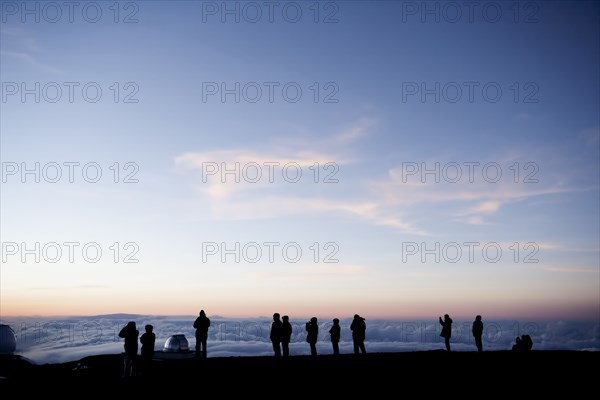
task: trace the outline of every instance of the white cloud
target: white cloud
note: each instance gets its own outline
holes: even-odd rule
[[[17,63],[26,64],[35,68],[42,72],[54,75],[63,73],[63,71],[57,68],[48,65],[39,59],[42,54],[42,49],[33,38],[21,29],[2,27],[0,30],[0,34],[3,38],[3,49],[0,53],[0,56],[6,61],[11,60]]]
[[[191,349],[195,347],[194,332],[191,324],[196,316],[156,316],[128,315],[126,319],[120,318],[95,317],[64,319],[32,318],[9,322],[17,336],[17,349],[15,353],[22,355],[40,364],[74,361],[90,355],[122,353],[123,341],[114,333],[129,320],[135,320],[140,327],[147,323],[151,323],[157,336],[155,348],[159,352],[167,338],[176,333],[186,335]],[[515,334],[530,333],[536,350],[589,350],[600,351],[599,321],[537,321],[509,320],[493,321],[484,319],[484,351],[508,350],[513,346]],[[250,319],[230,319],[209,316],[211,320],[207,350],[209,357],[256,356],[271,356],[273,351],[268,338],[271,320],[264,318]],[[443,349],[443,343],[439,336],[439,325],[436,320],[372,320],[367,317],[367,332],[366,347],[368,352],[397,352],[435,350]],[[472,321],[454,318],[452,345],[456,351],[475,351],[470,329]],[[291,355],[309,355],[309,348],[305,341],[304,320],[290,319],[293,327],[292,341],[290,345]],[[319,324],[319,339],[317,346],[319,354],[330,354],[331,350],[328,333],[331,322],[327,319]],[[342,353],[353,352],[351,333],[349,329],[351,318],[341,318],[342,334],[340,348]]]
[[[377,181],[371,184],[372,191],[379,194],[382,200],[381,209],[385,205],[390,208],[396,207],[407,208],[422,204],[438,204],[445,209],[456,210],[448,213],[451,220],[476,225],[483,225],[487,223],[486,217],[499,213],[505,205],[523,201],[531,198],[576,192],[598,190],[594,187],[569,187],[559,183],[548,184],[544,186],[540,183],[515,183],[512,176],[506,176],[496,182],[491,179],[478,176],[473,178],[472,183],[466,175],[457,184],[441,178],[436,182],[432,175],[407,175],[407,166],[391,169],[388,173],[388,179]],[[511,164],[502,162],[502,169],[508,169]],[[546,181],[554,182],[549,176]]]
[[[543,265],[538,268],[548,272],[569,273],[591,273],[598,274],[599,271],[598,268],[585,268],[574,266],[553,266]]]
[[[329,162],[337,166],[357,163],[355,144],[367,136],[375,121],[368,119],[360,119],[343,132],[323,137],[310,143],[293,137],[278,139],[258,147],[183,153],[175,158],[176,165],[200,173],[200,179],[195,185],[205,209],[209,211],[212,218],[235,220],[272,218],[288,215],[314,215],[322,213],[335,213],[354,217],[372,224],[390,227],[402,233],[418,236],[430,236],[435,235],[415,222],[424,218],[414,213],[414,208],[424,205],[438,205],[446,214],[447,220],[474,225],[487,225],[490,217],[500,213],[506,205],[533,198],[580,191],[598,190],[597,187],[570,187],[546,173],[543,182],[523,183],[523,176],[513,177],[515,163],[521,158],[514,151],[489,164],[496,167],[487,169],[488,175],[484,175],[484,161],[473,168],[456,162],[451,165],[461,165],[462,175],[458,182],[450,182],[444,175],[436,182],[431,175],[409,174],[405,164],[388,170],[386,179],[356,182],[350,193],[342,199],[331,196],[324,197],[313,187],[302,186],[302,196],[293,194],[294,190],[313,178],[310,168],[317,162],[322,166]],[[282,167],[292,164],[304,173],[303,182],[293,183],[283,177]],[[539,171],[534,169],[531,177],[539,179]],[[236,173],[222,174],[226,168]],[[493,179],[499,168],[500,174],[498,180]],[[429,168],[440,163],[427,163]],[[284,191],[285,196],[274,194]],[[316,152],[310,148],[320,148]]]

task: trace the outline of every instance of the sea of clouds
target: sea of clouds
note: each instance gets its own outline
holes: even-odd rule
[[[141,336],[147,323],[153,325],[156,336],[156,351],[162,350],[165,342],[172,334],[185,334],[191,351],[195,349],[195,341],[193,323],[197,316],[157,316],[117,314],[88,317],[56,318],[38,318],[30,317],[3,319],[0,323],[9,325],[15,333],[17,345],[15,352],[39,364],[76,361],[86,356],[101,354],[117,354],[123,352],[123,340],[117,334],[128,321],[135,321]],[[577,350],[600,351],[600,323],[596,321],[545,321],[497,320],[499,321],[484,321],[483,351],[509,350],[515,342],[515,336],[528,333],[534,341],[534,350]],[[269,336],[272,318],[238,319],[210,316],[211,322],[207,347],[209,357],[250,356],[265,356],[274,355]],[[439,335],[441,327],[437,320],[367,320],[366,346],[367,352],[399,352],[437,350],[444,349],[443,339]],[[471,331],[472,321],[461,321],[454,319],[451,343],[453,351],[476,351]],[[290,320],[293,327],[290,355],[310,355],[310,350],[306,341],[305,320]],[[319,339],[317,346],[319,354],[332,354],[332,349],[328,333],[332,321],[319,321]],[[339,320],[342,330],[340,353],[353,353],[353,347],[350,326],[351,318]]]

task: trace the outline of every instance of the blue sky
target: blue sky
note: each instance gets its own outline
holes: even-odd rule
[[[1,37],[1,146],[2,170],[1,217],[2,255],[0,312],[4,316],[96,315],[122,312],[161,315],[195,315],[200,308],[225,317],[250,317],[280,312],[297,318],[363,315],[372,318],[434,318],[445,313],[470,320],[476,313],[492,318],[552,318],[598,320],[600,299],[599,254],[599,5],[593,2],[433,2],[372,1],[282,2],[271,11],[264,2],[149,2],[86,2],[74,9],[37,2],[2,2]]]

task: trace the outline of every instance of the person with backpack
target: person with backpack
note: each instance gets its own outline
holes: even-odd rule
[[[123,377],[131,377],[136,373],[137,365],[138,340],[139,332],[137,329],[135,321],[129,321],[121,330],[119,333],[119,337],[124,339],[124,368]]]
[[[366,352],[365,344],[364,343],[366,335],[366,327],[365,318],[364,318],[357,314],[355,314],[352,322],[350,326],[352,333],[353,342],[354,348],[354,354],[358,354],[360,353],[365,354]]]
[[[305,329],[307,332],[307,337],[306,339],[310,346],[311,356],[316,357],[317,355],[317,350],[316,345],[318,338],[318,321],[316,317],[312,317],[305,325]]]

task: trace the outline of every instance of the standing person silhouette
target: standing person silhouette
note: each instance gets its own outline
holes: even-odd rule
[[[339,344],[341,333],[341,328],[339,324],[339,319],[334,317],[333,321],[333,325],[329,331],[331,341],[334,355],[338,355],[339,353]]]
[[[208,330],[210,326],[210,319],[206,315],[204,310],[201,310],[198,317],[196,319],[193,324],[193,327],[197,330],[195,331],[196,343],[196,358],[207,358],[207,346]]]
[[[306,339],[310,346],[311,356],[316,357],[317,355],[317,350],[316,345],[318,338],[318,321],[316,317],[311,317],[310,321],[306,322],[305,328],[307,332],[307,337]]]
[[[121,330],[119,333],[119,337],[124,338],[124,371],[123,376],[130,377],[136,373],[137,365],[138,340],[139,332],[134,321],[129,321]]]
[[[145,327],[145,333],[141,335],[140,340],[141,345],[142,343],[141,349],[142,371],[144,374],[149,373],[154,355],[155,339],[155,334],[153,331],[153,326],[148,323]]]
[[[473,334],[475,340],[475,344],[479,353],[483,352],[482,348],[482,344],[483,324],[481,315],[477,315],[472,325],[472,336]]]
[[[289,321],[289,316],[285,315],[282,318],[283,321],[282,326],[282,350],[284,358],[289,356],[289,344],[291,340],[292,330],[293,332],[292,326]]]
[[[270,339],[272,343],[273,348],[275,357],[277,358],[281,357],[281,347],[283,331],[283,324],[280,318],[280,313],[273,313],[273,321],[271,325],[270,334]]]
[[[365,319],[357,314],[355,314],[352,322],[350,326],[352,333],[354,349],[354,354],[358,354],[361,353],[365,355],[366,351],[364,343],[366,335],[366,326]]]
[[[442,324],[442,329],[440,335],[442,337],[444,337],[445,341],[446,350],[449,352],[451,351],[450,345],[451,331],[452,320],[448,314],[446,314],[445,313],[443,321],[441,317],[439,317],[439,322],[441,326]]]

